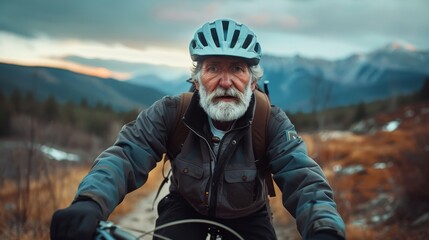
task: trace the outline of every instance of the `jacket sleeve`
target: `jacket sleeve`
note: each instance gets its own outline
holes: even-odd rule
[[[268,135],[270,143],[267,149],[267,158],[270,159],[270,165],[273,175],[274,180],[282,192],[282,201],[284,206],[296,220],[298,230],[304,239],[319,231],[328,231],[334,233],[341,238],[345,238],[345,225],[341,217],[337,211],[333,196],[333,192],[319,165],[307,155],[307,150],[305,144],[297,134],[293,125],[284,112],[273,106],[271,113],[271,117],[269,123]]]
[[[151,107],[150,107],[139,114],[136,120],[128,124],[124,125],[118,135],[116,142],[97,157],[90,171],[80,184],[74,201],[78,201],[84,199],[91,199],[98,203],[101,207],[103,214],[103,218],[107,218],[117,205],[122,201],[126,194],[140,187],[146,182],[149,173],[156,165],[166,151],[166,147],[168,139],[168,134],[170,130],[168,126],[172,126],[172,121],[175,121],[175,116],[179,102],[178,98],[166,97],[154,103]]]

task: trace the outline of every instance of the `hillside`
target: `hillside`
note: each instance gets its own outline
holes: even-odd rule
[[[58,101],[63,103],[69,101],[79,104],[84,98],[91,106],[100,103],[105,105],[109,105],[116,110],[123,111],[134,109],[140,109],[149,106],[155,101],[161,98],[165,93],[150,87],[141,86],[119,81],[111,78],[102,78],[81,74],[66,70],[46,67],[30,67],[0,63],[0,87],[5,94],[9,94],[16,89],[24,94],[32,90],[39,99],[45,99],[52,94]]]

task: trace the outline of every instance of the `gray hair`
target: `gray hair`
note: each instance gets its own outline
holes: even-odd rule
[[[258,64],[257,65],[249,66],[248,67],[250,74],[252,82],[256,82],[260,80],[261,79],[263,75],[263,71],[262,67]],[[196,62],[191,69],[191,79],[194,81],[199,81],[200,76],[202,67],[202,62]]]

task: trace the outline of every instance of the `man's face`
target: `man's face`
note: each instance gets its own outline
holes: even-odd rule
[[[196,86],[200,93],[200,104],[206,112],[212,119],[225,122],[232,121],[239,118],[244,114],[248,107],[252,93],[255,88],[256,83],[252,82],[248,66],[244,60],[239,58],[233,57],[217,56],[219,57],[210,57],[204,60],[200,74],[199,80]]]

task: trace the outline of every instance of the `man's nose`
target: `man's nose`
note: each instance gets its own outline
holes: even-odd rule
[[[225,89],[227,89],[231,87],[233,83],[232,82],[232,75],[227,71],[223,71],[220,77],[221,77],[220,81],[219,82],[219,87],[221,87]]]

